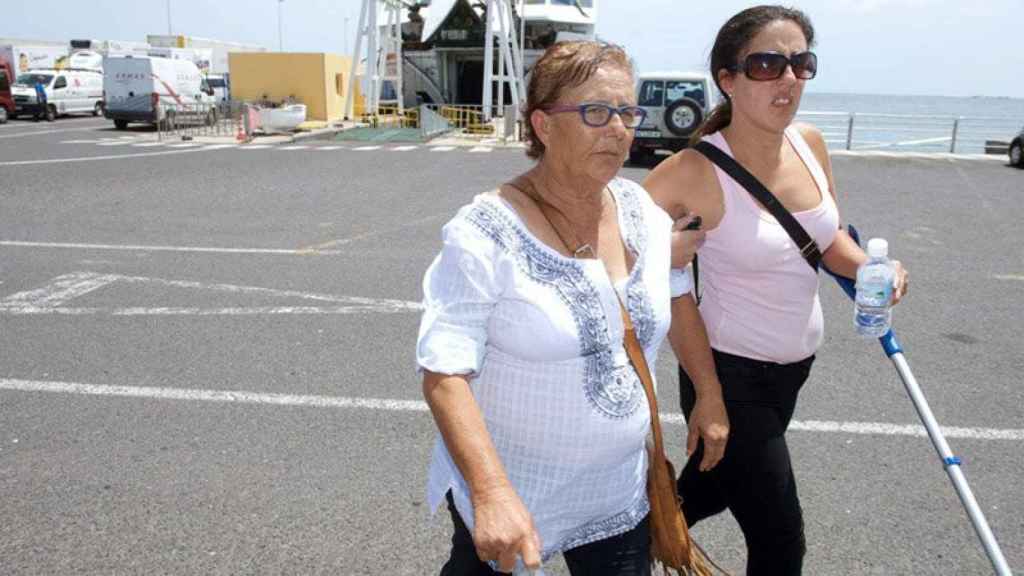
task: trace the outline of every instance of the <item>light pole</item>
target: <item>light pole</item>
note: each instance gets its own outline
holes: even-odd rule
[[[349,47],[348,42],[349,17],[345,15],[344,19],[343,38],[343,54],[345,54]]]
[[[283,45],[282,22],[282,5],[285,0],[278,0],[278,21],[279,43],[279,52],[283,52]]]

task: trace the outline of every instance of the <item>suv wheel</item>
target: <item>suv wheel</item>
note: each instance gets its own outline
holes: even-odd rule
[[[98,117],[103,115],[103,103],[101,102],[96,102],[96,103],[93,110],[93,115],[94,117]]]
[[[703,114],[700,104],[694,100],[689,98],[682,98],[671,103],[667,108],[665,112],[665,124],[669,131],[678,136],[688,136],[700,125],[703,120]]]
[[[1009,149],[1009,156],[1010,164],[1019,168],[1024,168],[1024,152],[1022,152],[1022,142],[1020,139],[1013,141]]]

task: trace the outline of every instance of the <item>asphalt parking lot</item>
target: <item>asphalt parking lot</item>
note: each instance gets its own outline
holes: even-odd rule
[[[262,147],[153,144],[145,131],[118,133],[103,119],[63,118],[52,124],[15,121],[0,127],[0,514],[0,574],[419,574],[435,572],[445,557],[450,526],[443,511],[432,521],[423,499],[426,470],[434,430],[413,369],[421,275],[439,248],[439,229],[461,204],[530,166],[521,149],[317,142]],[[1024,172],[997,161],[971,158],[837,155],[833,160],[842,214],[867,236],[883,236],[913,275],[913,291],[895,313],[895,326],[914,370],[1013,569],[1024,571],[1024,350],[1021,340],[1024,262],[1019,221]],[[877,345],[852,335],[850,302],[823,278],[827,337],[802,396],[789,439],[807,522],[807,574],[987,574],[992,570],[892,367]],[[743,537],[730,517],[700,525],[694,533],[705,548],[733,573],[743,573]],[[667,347],[656,366],[666,413],[678,414],[673,360]],[[674,460],[681,466],[684,428],[674,416],[668,430]],[[622,176],[640,181],[644,167],[626,167]],[[546,573],[566,574],[559,560]]]

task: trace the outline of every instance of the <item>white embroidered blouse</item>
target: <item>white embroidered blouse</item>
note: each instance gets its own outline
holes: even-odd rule
[[[544,560],[562,551],[628,531],[647,515],[645,440],[649,431],[649,410],[643,388],[623,348],[624,329],[615,288],[600,260],[566,258],[533,236],[510,205],[496,195],[479,195],[443,228],[443,248],[426,273],[424,281],[424,306],[417,347],[418,367],[437,373],[466,375],[509,479],[531,514],[542,541]],[[651,367],[670,324],[669,272],[671,220],[638,184],[618,178],[608,185],[616,201],[620,230],[636,262],[620,289]],[[439,435],[434,448],[428,479],[428,504],[434,512],[451,489],[458,513],[472,531],[474,517],[468,488]]]

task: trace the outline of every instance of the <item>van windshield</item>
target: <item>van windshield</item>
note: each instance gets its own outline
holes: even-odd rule
[[[222,88],[226,86],[226,84],[223,78],[214,78],[208,77],[207,80],[208,85],[212,88]]]
[[[30,73],[18,75],[16,83],[17,85],[34,86],[37,82],[41,82],[44,86],[48,86],[54,77],[52,74],[47,74]]]
[[[6,72],[0,69],[0,92],[6,92],[9,88],[9,81]]]

